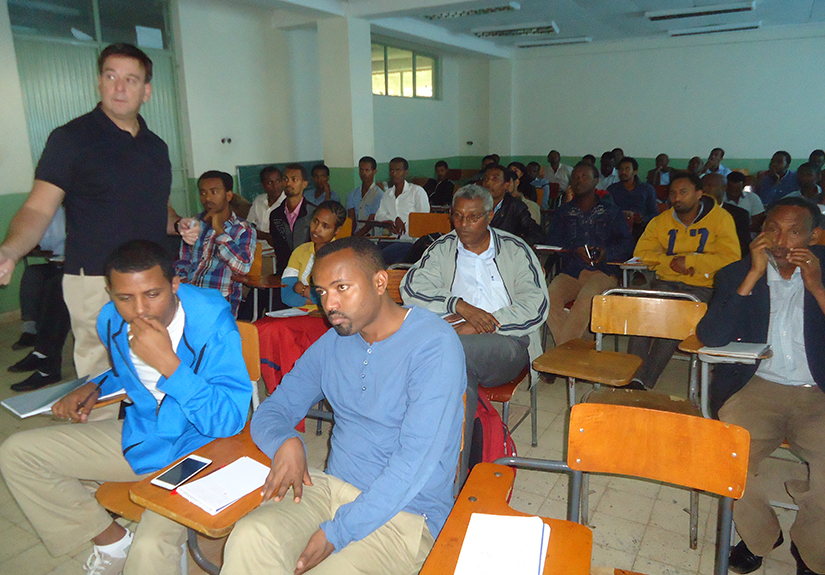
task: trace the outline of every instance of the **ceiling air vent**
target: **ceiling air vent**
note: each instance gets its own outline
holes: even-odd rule
[[[644,17],[652,21],[658,21],[685,18],[690,18],[728,14],[750,12],[755,11],[755,0],[748,2],[740,2],[734,3],[702,6],[693,8],[683,9],[676,9],[645,12]]]
[[[516,2],[510,2],[509,4],[501,6],[475,9],[459,11],[447,12],[435,14],[424,15],[423,18],[429,20],[436,20],[460,18],[470,16],[487,15],[496,13],[520,10],[520,4]]]

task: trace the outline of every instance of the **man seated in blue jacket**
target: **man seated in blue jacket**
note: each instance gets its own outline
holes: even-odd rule
[[[244,428],[252,390],[241,351],[241,340],[228,304],[218,291],[181,284],[175,276],[171,257],[156,243],[135,239],[119,247],[108,257],[104,271],[111,302],[102,308],[97,321],[97,332],[108,351],[112,369],[60,400],[52,409],[55,416],[70,420],[71,424],[23,431],[12,436],[0,447],[0,469],[12,494],[52,555],[65,555],[90,539],[95,543],[86,570],[95,574],[179,574],[185,527],[148,510],[144,512],[134,538],[102,508],[80,480],[136,481],[217,438],[234,435]],[[99,395],[112,393],[124,388],[132,403],[125,408],[125,419],[88,422],[88,416]]]
[[[797,561],[797,574],[825,573],[825,430],[825,281],[822,262],[825,257],[825,248],[817,244],[821,233],[818,208],[803,197],[781,198],[769,208],[762,233],[750,244],[750,256],[724,267],[716,274],[715,292],[707,313],[698,325],[697,334],[705,345],[720,346],[736,341],[771,344],[773,356],[754,365],[736,364],[717,364],[711,386],[711,407],[720,419],[746,428],[751,436],[747,489],[741,499],[734,504],[735,525],[742,539],[730,552],[730,569],[738,573],[749,573],[761,567],[762,557],[785,541],[777,517],[770,503],[765,483],[759,476],[760,463],[787,439],[793,451],[809,464],[809,481],[787,481],[786,487],[799,509],[790,531],[790,551]]]
[[[317,252],[312,278],[332,328],[306,351],[270,397],[260,405],[251,422],[252,439],[272,460],[272,467],[263,489],[264,504],[236,524],[226,547],[222,574],[298,575],[312,569],[313,574],[413,574],[419,571],[453,504],[452,491],[459,454],[466,377],[461,343],[451,326],[436,315],[419,307],[403,308],[394,303],[387,290],[388,277],[380,250],[366,238],[350,237],[331,242]],[[330,403],[335,414],[327,471],[308,469],[304,444],[293,428],[322,397]],[[293,498],[284,498],[291,486]]]

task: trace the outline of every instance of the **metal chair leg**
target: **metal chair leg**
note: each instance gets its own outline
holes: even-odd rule
[[[316,428],[316,436],[318,436],[322,435],[322,426],[323,420],[318,418]],[[316,407],[319,411],[324,409],[323,402],[325,400],[321,400],[317,405]]]
[[[580,523],[587,526],[589,522],[589,474],[583,472],[582,476],[581,487],[581,495],[580,499],[581,505],[581,519]]]
[[[505,424],[509,426],[509,401],[502,403],[502,419]]]
[[[699,513],[698,506],[698,492],[695,490],[690,490],[690,529],[689,533],[690,541],[690,547],[692,550],[696,550],[698,546],[698,517]]]
[[[719,500],[719,508],[717,526],[717,543],[715,569],[716,575],[727,575],[728,571],[731,542],[731,536],[733,516],[733,499],[724,497]]]
[[[537,394],[538,380],[530,387],[531,399],[531,417],[532,445],[533,447],[537,446]]]
[[[568,377],[568,393],[569,407],[571,408],[575,405],[576,401],[575,383],[575,378],[571,377]]]
[[[203,570],[211,575],[219,575],[220,567],[214,564],[206,558],[200,549],[197,536],[197,532],[189,527],[188,532],[188,543],[189,551],[196,564]]]

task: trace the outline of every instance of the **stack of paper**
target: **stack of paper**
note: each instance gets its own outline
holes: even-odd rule
[[[56,402],[87,383],[89,375],[75,380],[21,394],[4,400],[0,403],[20,418],[27,418],[34,415],[49,413]],[[97,401],[101,401],[125,392],[122,388],[115,392],[98,397]]]
[[[720,347],[703,347],[698,350],[698,353],[713,356],[755,360],[765,356],[770,349],[770,345],[762,343],[748,343],[735,341]]]
[[[459,575],[542,575],[549,541],[550,529],[539,517],[528,517],[506,516],[472,513],[454,574]]]
[[[564,251],[563,247],[553,245],[535,244],[534,247],[537,251],[547,251],[549,252]]]
[[[275,311],[265,313],[268,317],[279,318],[306,316],[310,313],[308,309],[302,308],[286,308],[286,309]]]
[[[215,515],[222,510],[246,495],[263,486],[270,468],[247,456],[244,456],[230,464],[202,478],[177,488],[179,494],[211,515]]]

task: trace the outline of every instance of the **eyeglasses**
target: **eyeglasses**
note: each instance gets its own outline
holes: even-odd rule
[[[464,215],[459,213],[451,212],[451,217],[454,222],[459,222],[464,221],[471,225],[475,224],[485,217],[486,213],[476,214],[470,214]]]

